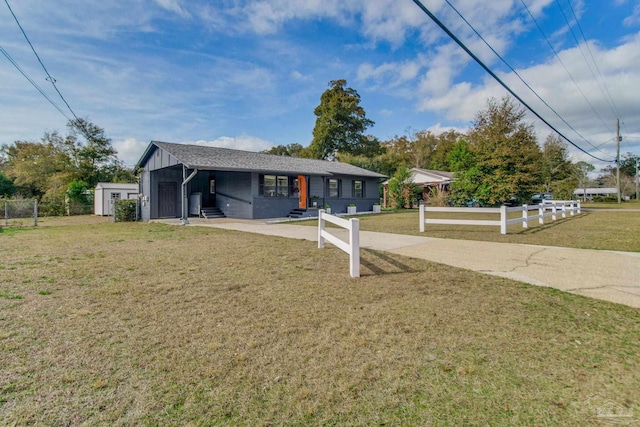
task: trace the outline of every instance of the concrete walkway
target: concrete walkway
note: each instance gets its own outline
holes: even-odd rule
[[[535,285],[553,287],[564,291],[640,308],[640,253],[577,249],[557,247],[446,239],[375,232],[360,231],[360,247],[426,260],[483,273],[512,279]],[[264,221],[230,219],[208,220],[190,219],[190,226],[205,226],[284,237],[317,241],[317,227],[294,225],[287,223],[268,223]],[[346,240],[345,230],[335,229],[335,234]]]

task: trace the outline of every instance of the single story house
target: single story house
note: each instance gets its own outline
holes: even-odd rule
[[[313,216],[309,210],[329,205],[334,213],[345,212],[350,204],[355,204],[358,211],[371,211],[373,204],[379,202],[379,184],[384,175],[345,163],[281,156],[216,147],[151,141],[135,166],[142,170],[140,179],[141,217],[143,221],[161,218],[181,218],[186,224],[189,215],[199,216],[214,209],[221,215],[234,218],[253,219],[284,217],[291,215]]]
[[[611,187],[604,187],[602,188],[585,188],[587,189],[578,188],[573,191],[574,196],[591,200],[594,196],[611,197],[617,197],[617,188]]]
[[[421,169],[422,168],[413,168],[410,170],[412,178],[411,179],[414,184],[422,188],[422,199],[426,200],[432,188],[435,188],[441,191],[449,191],[451,182],[453,181],[453,172],[442,171]],[[383,206],[387,207],[388,201],[388,188],[389,180],[383,182]]]
[[[114,200],[136,199],[138,198],[139,190],[139,185],[135,183],[98,183],[94,190],[94,215],[109,216],[113,215]]]

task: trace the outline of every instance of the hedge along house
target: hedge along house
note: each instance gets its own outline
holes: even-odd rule
[[[141,207],[141,218],[145,221],[162,218],[180,218],[187,224],[189,215],[199,215],[207,209],[217,208],[227,217],[250,219],[285,217],[296,211],[298,215],[313,216],[311,209],[329,204],[334,213],[345,212],[350,204],[355,204],[358,211],[371,211],[373,204],[379,202],[379,184],[384,175],[345,163],[289,157],[207,146],[180,144],[152,141],[148,146],[136,166],[142,170],[140,179]]]

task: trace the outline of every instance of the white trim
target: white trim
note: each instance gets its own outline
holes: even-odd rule
[[[350,273],[351,277],[360,277],[359,226],[359,219],[352,218],[348,220],[332,215],[328,214],[322,208],[318,212],[318,248],[324,248],[325,240],[330,242],[349,255],[350,259]],[[325,221],[332,223],[348,230],[348,243],[331,234],[325,228]]]

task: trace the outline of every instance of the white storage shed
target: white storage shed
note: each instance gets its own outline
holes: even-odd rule
[[[98,183],[95,188],[94,197],[94,215],[109,216],[113,215],[113,201],[117,200],[132,199],[138,199],[139,189],[138,184],[118,183]]]

